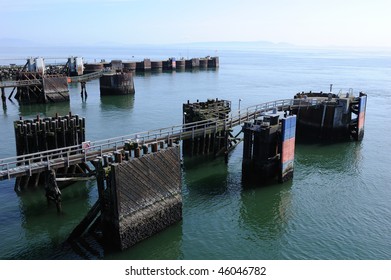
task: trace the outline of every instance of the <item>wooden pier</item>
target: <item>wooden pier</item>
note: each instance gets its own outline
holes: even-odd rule
[[[350,139],[361,140],[364,132],[365,111],[367,96],[361,92],[359,97],[345,96],[311,96],[268,102],[246,108],[236,115],[230,114],[230,102],[225,100],[209,100],[205,102],[187,103],[183,105],[184,115],[183,124],[93,142],[87,141],[73,145],[40,152],[26,154],[0,160],[0,180],[3,180],[45,172],[47,183],[47,196],[56,202],[61,211],[61,194],[55,180],[55,170],[88,163],[94,166],[98,187],[99,199],[85,218],[70,236],[69,241],[75,240],[93,225],[101,224],[106,239],[111,245],[121,250],[125,249],[180,220],[182,215],[180,152],[181,141],[184,155],[202,154],[211,150],[210,142],[206,136],[221,136],[224,154],[229,151],[229,131],[236,126],[243,125],[242,129],[244,141],[243,158],[243,176],[255,175],[264,178],[277,177],[280,183],[293,178],[294,151],[296,136],[300,131],[300,113],[315,110],[327,111],[331,101],[336,107],[333,112],[338,112],[340,103],[345,104],[343,108],[352,114],[357,113],[357,118],[351,119],[346,127],[350,133]],[[344,114],[334,114],[334,123],[342,123]],[[319,120],[321,128],[326,122],[326,112]],[[339,134],[340,126],[333,126]],[[29,132],[28,128],[22,131]]]
[[[6,100],[5,88],[14,88],[8,97],[9,100],[13,95],[21,104],[40,103],[53,103],[69,101],[69,96],[68,83],[82,83],[82,89],[81,95],[83,100],[87,98],[86,89],[86,82],[95,79],[100,79],[101,95],[116,95],[131,94],[135,92],[132,75],[136,73],[146,73],[153,72],[200,69],[215,69],[219,67],[219,57],[208,57],[203,58],[181,59],[170,58],[166,60],[158,60],[152,61],[147,58],[141,61],[131,61],[113,60],[109,63],[104,61],[96,63],[84,63],[82,57],[70,57],[64,65],[50,65],[46,66],[43,58],[29,58],[24,66],[18,66],[0,67],[0,85],[2,102],[5,104]]]
[[[113,138],[89,142],[88,148],[83,147],[81,144],[67,147],[50,150],[43,152],[19,156],[0,159],[0,180],[8,179],[31,174],[53,167],[64,167],[72,163],[78,163],[84,161],[90,161],[106,153],[110,153],[125,146],[129,142],[136,141],[148,145],[154,142],[165,141],[178,141],[195,138],[214,131],[219,131],[225,128],[232,128],[241,124],[247,121],[252,121],[263,114],[268,112],[279,111],[286,111],[305,110],[312,107],[319,107],[323,105],[323,100],[318,98],[290,99],[278,100],[248,107],[247,109],[242,109],[240,114],[230,116],[223,120],[216,118],[151,130]]]

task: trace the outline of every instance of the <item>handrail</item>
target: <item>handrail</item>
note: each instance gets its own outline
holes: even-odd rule
[[[0,181],[5,177],[10,178],[15,174],[28,167],[30,174],[35,167],[37,169],[66,163],[68,165],[73,161],[91,160],[99,155],[122,148],[128,142],[137,142],[141,144],[147,144],[162,141],[169,139],[178,140],[182,140],[205,134],[206,130],[217,131],[224,129],[226,127],[233,127],[239,125],[245,121],[253,120],[260,116],[264,113],[276,109],[280,111],[283,110],[301,107],[316,106],[322,103],[324,99],[318,98],[316,99],[286,99],[273,101],[251,106],[242,110],[237,115],[228,117],[225,119],[217,119],[217,118],[205,120],[146,131],[131,134],[107,139],[92,141],[87,149],[83,149],[82,144],[45,151],[17,156],[0,159]]]
[[[6,81],[0,82],[0,88],[14,87],[23,86],[40,85],[42,82],[42,80],[38,79],[33,79],[29,80],[24,80],[10,81]]]

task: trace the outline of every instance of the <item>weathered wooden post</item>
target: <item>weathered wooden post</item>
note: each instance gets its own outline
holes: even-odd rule
[[[86,83],[87,82],[83,81],[81,83],[80,81],[81,89],[81,94],[80,92],[82,100],[87,100],[87,96]]]
[[[1,98],[3,103],[7,102],[6,101],[5,88],[2,87],[1,90]]]
[[[48,203],[52,201],[56,204],[57,212],[60,213],[61,211],[61,192],[57,184],[55,171],[51,169],[51,170],[46,171],[45,182],[45,190],[46,196]]]

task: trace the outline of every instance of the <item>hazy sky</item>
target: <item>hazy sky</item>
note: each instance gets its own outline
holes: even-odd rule
[[[127,44],[155,44],[221,41],[259,41],[284,42],[299,45],[324,46],[348,46],[365,47],[370,46],[391,47],[391,37],[389,31],[391,24],[391,0],[385,0],[206,0],[0,0],[0,38],[12,38],[71,45],[84,44],[92,44],[100,42],[111,42]]]

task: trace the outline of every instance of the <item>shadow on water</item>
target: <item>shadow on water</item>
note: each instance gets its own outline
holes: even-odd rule
[[[128,95],[107,96],[101,96],[100,98],[101,104],[101,108],[106,111],[109,111],[113,109],[133,109],[135,97],[133,93]]]
[[[224,162],[224,158],[222,157],[215,158],[214,156],[198,156],[200,157],[185,158],[183,162],[183,170],[186,175],[184,184],[185,183],[186,187],[185,191],[197,193],[199,195],[206,195],[206,196],[223,194],[227,189],[227,177],[228,171],[227,166]]]
[[[311,170],[318,168],[319,170],[323,170],[331,172],[334,171],[340,174],[344,172],[356,172],[362,160],[361,149],[362,151],[362,142],[349,141],[347,142],[340,142],[332,144],[318,143],[296,144],[295,160],[296,168]]]
[[[62,190],[62,213],[58,215],[56,205],[47,202],[43,188],[27,191],[19,196],[19,205],[21,221],[24,249],[21,253],[13,256],[17,259],[49,259],[56,258],[56,251],[63,258],[75,259],[79,258],[75,252],[70,251],[66,254],[63,252],[64,242],[70,233],[74,228],[86,214],[89,210],[94,202],[90,183],[82,182],[78,182],[67,188]]]
[[[69,114],[70,110],[71,110],[70,103],[68,102],[61,102],[53,104],[51,103],[43,104],[20,104],[19,109],[19,115],[24,117],[27,118],[34,118],[39,114],[43,117],[54,117],[58,112],[58,115],[63,116]]]
[[[282,184],[278,184],[270,182],[266,185],[259,186],[253,182],[251,183],[244,183],[241,198],[242,202],[240,212],[244,228],[246,228],[259,238],[263,240],[278,239],[282,232],[289,218],[291,203],[291,193],[292,181],[287,182]]]

